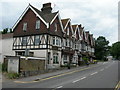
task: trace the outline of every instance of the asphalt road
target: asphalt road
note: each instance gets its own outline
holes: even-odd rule
[[[52,89],[69,88],[97,88],[95,89],[100,88],[108,88],[112,90],[114,90],[114,89],[118,83],[120,79],[119,76],[120,76],[118,71],[120,70],[120,65],[118,65],[120,62],[116,61],[110,61],[106,62],[101,62],[97,64],[82,68],[71,71],[61,74],[55,76],[47,77],[43,79],[41,79],[37,81],[32,81],[24,83],[16,83],[18,82],[11,83],[13,82],[9,83],[6,83],[8,82],[3,83],[3,88],[48,88]]]

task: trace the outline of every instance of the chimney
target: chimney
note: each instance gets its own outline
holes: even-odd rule
[[[44,4],[43,5],[43,6],[41,10],[43,13],[47,14],[52,12],[52,10],[51,3],[46,3]]]

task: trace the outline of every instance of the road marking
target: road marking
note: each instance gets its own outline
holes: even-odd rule
[[[120,81],[119,81],[114,90],[119,90],[120,88]]]
[[[69,72],[66,72],[62,74],[51,76],[50,77],[41,79],[37,81],[33,80],[34,81],[24,81],[26,82],[18,81],[13,81],[16,83],[33,83],[47,80],[58,77],[71,74],[77,72],[83,71],[88,69],[100,66],[101,65],[96,65],[98,66],[93,66],[85,68],[84,68],[77,70]]]
[[[60,87],[56,87],[58,88],[62,88],[64,86],[58,86]]]
[[[97,73],[99,72],[95,72],[90,75],[98,74]]]
[[[101,71],[105,70],[103,69],[99,70]]]
[[[73,83],[77,82],[86,78],[87,77],[83,77],[80,79],[76,80],[71,83]]]

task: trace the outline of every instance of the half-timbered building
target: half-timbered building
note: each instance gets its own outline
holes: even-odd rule
[[[38,57],[47,59],[46,60],[46,65],[52,65],[51,68],[54,64],[54,66],[59,66],[61,62],[61,51],[62,47],[61,45],[63,34],[64,33],[61,21],[59,16],[59,12],[52,12],[51,3],[45,3],[47,4],[43,4],[41,11],[37,9],[31,5],[29,3],[29,5],[25,10],[21,16],[13,27],[13,40],[14,38],[13,46],[13,50],[15,50],[17,56],[18,55],[25,55]],[[29,50],[29,54],[28,52]]]
[[[63,64],[65,64],[72,63],[73,59],[74,56],[73,56],[75,52],[74,51],[74,37],[72,36],[73,34],[73,30],[71,24],[70,20],[71,21],[70,19],[63,19],[61,20],[62,22],[63,27],[65,34],[64,32],[63,39],[63,43],[62,54]]]
[[[29,56],[38,57],[46,60],[45,61],[46,68],[55,68],[61,66],[59,65],[64,65],[69,63],[77,65],[80,65],[80,61],[82,60],[82,57],[87,55],[87,50],[91,51],[92,52],[88,55],[92,57],[94,54],[94,42],[93,35],[92,35],[85,33],[84,29],[85,28],[80,25],[71,25],[71,19],[63,19],[61,20],[59,15],[59,11],[55,12],[52,11],[51,3],[45,3],[41,9],[42,10],[39,10],[31,5],[29,4],[28,6],[17,21],[14,25],[12,29],[13,29],[13,49],[15,52],[16,56],[20,55],[21,56]]]

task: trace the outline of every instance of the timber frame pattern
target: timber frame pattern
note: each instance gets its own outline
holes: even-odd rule
[[[60,19],[59,12],[56,12],[52,13],[51,3],[47,3],[43,4],[43,9],[42,7],[41,11],[29,4],[21,16],[17,21],[13,27],[13,50],[15,51],[19,51],[28,49],[32,51],[33,50],[47,50],[49,51],[46,57],[48,57],[48,54],[53,53],[51,56],[50,60],[51,60],[57,57],[53,57],[52,59],[52,55],[54,54],[54,51],[58,53],[56,55],[60,54],[59,63],[62,64],[66,64],[63,62],[70,62],[75,64],[77,65],[81,64],[79,62],[81,61],[83,56],[87,56],[91,61],[94,57],[94,50],[95,42],[93,36],[93,34],[88,33],[90,32],[85,32],[84,29],[80,23],[80,25],[76,24],[77,25],[71,25],[71,19]],[[35,29],[35,22],[38,20],[40,20],[40,29],[38,30]],[[28,22],[27,31],[23,31],[23,26],[24,22]],[[48,64],[50,63],[49,61]]]

